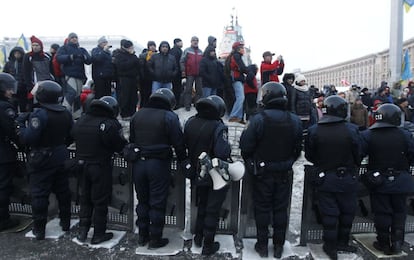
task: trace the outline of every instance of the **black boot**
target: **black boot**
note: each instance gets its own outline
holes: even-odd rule
[[[336,247],[330,245],[326,243],[324,243],[323,247],[323,251],[329,256],[331,260],[337,260],[338,258],[337,254],[337,250]]]
[[[194,239],[194,245],[197,247],[201,247],[203,244],[203,234],[195,234]]]
[[[65,231],[66,232],[70,230],[70,220],[72,219],[68,218],[61,218],[60,221],[60,223],[59,223],[62,229],[62,231]]]
[[[266,244],[261,243],[257,242],[255,244],[255,250],[259,255],[259,256],[263,258],[267,258],[268,256],[268,245]]]
[[[20,221],[16,219],[8,218],[8,219],[0,221],[0,231],[2,231],[13,228],[19,225],[20,223]]]
[[[36,239],[37,240],[44,240],[45,238],[45,229],[47,220],[46,219],[43,219],[39,220],[35,220],[33,224],[33,228],[32,232]]]
[[[89,232],[89,227],[84,226],[80,226],[79,228],[79,232],[77,236],[77,238],[81,243],[82,241],[82,243],[86,241],[88,232]]]
[[[356,253],[357,251],[357,247],[349,244],[350,229],[348,228],[339,228],[338,234],[337,247],[337,251],[353,253]]]
[[[404,242],[404,230],[398,229],[394,230],[392,230],[391,239],[391,253],[394,254],[401,254],[402,252],[402,246]]]
[[[148,249],[153,250],[153,249],[157,249],[165,246],[169,243],[169,239],[165,238],[159,238],[157,239],[151,239],[149,242]]]
[[[202,255],[206,255],[207,256],[215,254],[219,249],[220,247],[220,243],[218,242],[214,242],[211,244],[204,243],[204,245],[202,251]]]
[[[280,258],[281,258],[283,251],[283,247],[285,240],[285,232],[283,231],[275,231],[275,227],[274,229],[273,239],[274,251],[274,257],[279,259]]]
[[[95,235],[97,234],[94,234],[91,240],[91,244],[99,244],[103,242],[107,241],[113,238],[113,233],[111,232],[106,232],[106,233]]]
[[[385,255],[391,255],[390,238],[389,233],[387,232],[383,232],[378,230],[378,227],[377,230],[377,242],[376,240],[373,244],[374,248],[380,251],[384,252]]]
[[[149,236],[150,235],[147,235],[139,234],[138,241],[138,245],[140,246],[144,246],[150,241]]]

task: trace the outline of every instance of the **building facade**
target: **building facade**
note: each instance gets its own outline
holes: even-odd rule
[[[366,87],[370,89],[375,89],[379,87],[382,81],[387,81],[391,86],[393,82],[388,82],[390,74],[388,65],[389,59],[389,49],[383,51],[358,58],[326,67],[304,72],[302,72],[305,76],[309,85],[314,85],[320,89],[325,85],[345,86],[347,83],[352,84],[356,84],[362,87]],[[410,59],[410,64],[414,65],[414,38],[411,38],[403,43],[403,55],[408,48]],[[411,70],[414,76],[414,68],[412,65]]]

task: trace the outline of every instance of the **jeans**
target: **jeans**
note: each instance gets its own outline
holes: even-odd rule
[[[167,88],[171,90],[172,90],[172,82],[164,83],[156,81],[153,81],[152,84],[152,93],[155,93],[158,89],[163,88]]]
[[[234,117],[235,118],[243,119],[243,105],[245,96],[244,95],[244,90],[243,83],[240,81],[236,81],[232,83],[232,84],[235,94],[235,101],[232,110],[230,114],[230,118]]]
[[[203,98],[205,98],[212,95],[216,95],[217,91],[217,89],[215,88],[204,87],[202,88],[203,90]]]

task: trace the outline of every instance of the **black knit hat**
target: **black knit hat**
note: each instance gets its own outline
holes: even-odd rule
[[[133,44],[131,41],[124,39],[122,39],[120,43],[121,47],[125,48],[129,48],[134,45]]]

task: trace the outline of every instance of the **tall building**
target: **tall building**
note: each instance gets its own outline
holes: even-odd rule
[[[371,89],[377,89],[380,85],[381,81],[387,81],[391,87],[392,82],[388,82],[390,74],[389,69],[389,49],[383,51],[333,65],[326,67],[304,72],[302,72],[305,76],[309,85],[314,85],[320,89],[325,85],[344,86],[344,82],[346,82]],[[408,50],[411,64],[414,65],[414,38],[411,38],[403,43],[403,54],[407,48]],[[411,70],[414,76],[414,68],[412,65]]]

